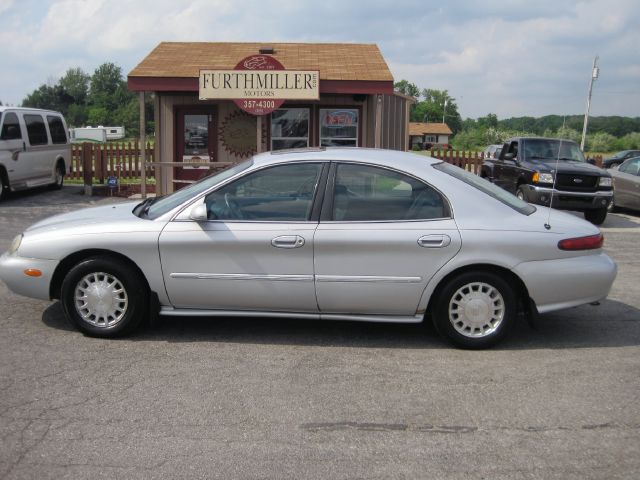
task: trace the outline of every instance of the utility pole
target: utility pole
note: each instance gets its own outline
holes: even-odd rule
[[[447,102],[447,100],[445,97],[443,109],[443,115],[442,122],[444,125],[445,121],[445,114]]]
[[[599,67],[597,66],[598,58],[597,54],[594,59],[592,68],[588,94],[586,108],[586,112],[584,118],[582,137],[580,147],[580,148],[584,153],[584,148],[585,144],[587,128],[590,109],[591,98],[592,94],[593,82],[598,78],[599,74]]]

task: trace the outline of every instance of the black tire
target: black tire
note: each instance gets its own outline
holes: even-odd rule
[[[608,208],[604,208],[594,209],[585,211],[584,214],[585,219],[592,223],[596,225],[601,225],[605,220],[608,212]]]
[[[7,175],[6,172],[3,167],[0,167],[0,200],[5,198],[7,196],[9,189],[9,183],[7,179]]]
[[[64,183],[65,169],[63,161],[58,161],[55,168],[55,180],[51,188],[58,190],[62,189]]]
[[[619,210],[615,203],[615,196],[611,201],[607,209],[608,212],[611,213],[615,212]]]
[[[478,271],[469,271],[461,274],[451,279],[440,289],[436,296],[432,316],[435,327],[439,333],[455,346],[467,349],[481,349],[488,348],[503,340],[515,321],[517,314],[517,296],[512,286],[501,276],[492,272]],[[459,309],[466,301],[468,310]],[[468,317],[475,313],[476,318]],[[490,312],[491,307],[494,311]]]
[[[107,256],[95,256],[79,262],[66,275],[62,283],[61,300],[65,313],[70,322],[86,335],[95,337],[110,338],[133,332],[147,316],[149,292],[145,281],[135,269],[123,261]],[[84,289],[90,297],[85,301],[80,299]]]
[[[526,202],[528,202],[527,196],[525,190],[521,184],[519,187],[518,185],[516,192],[516,196],[520,199]]]

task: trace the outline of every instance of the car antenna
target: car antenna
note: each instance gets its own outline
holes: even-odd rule
[[[556,160],[555,169],[553,173],[553,181],[551,194],[550,199],[550,206],[548,214],[547,221],[544,225],[545,229],[550,230],[551,228],[550,221],[551,211],[553,207],[553,196],[555,191],[557,176],[560,155],[563,139],[561,134]],[[566,115],[563,118],[563,123],[562,130],[564,134],[565,129]]]

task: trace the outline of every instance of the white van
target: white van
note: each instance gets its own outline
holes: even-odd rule
[[[0,198],[6,190],[15,191],[45,185],[51,185],[57,188],[62,188],[65,172],[71,160],[71,149],[67,133],[66,122],[60,112],[38,109],[0,106]]]

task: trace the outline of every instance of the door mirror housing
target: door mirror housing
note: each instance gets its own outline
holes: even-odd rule
[[[206,204],[202,203],[193,207],[190,212],[189,217],[192,220],[197,222],[208,221],[207,208]]]
[[[515,157],[514,153],[506,153],[503,158],[505,160],[515,161]]]

